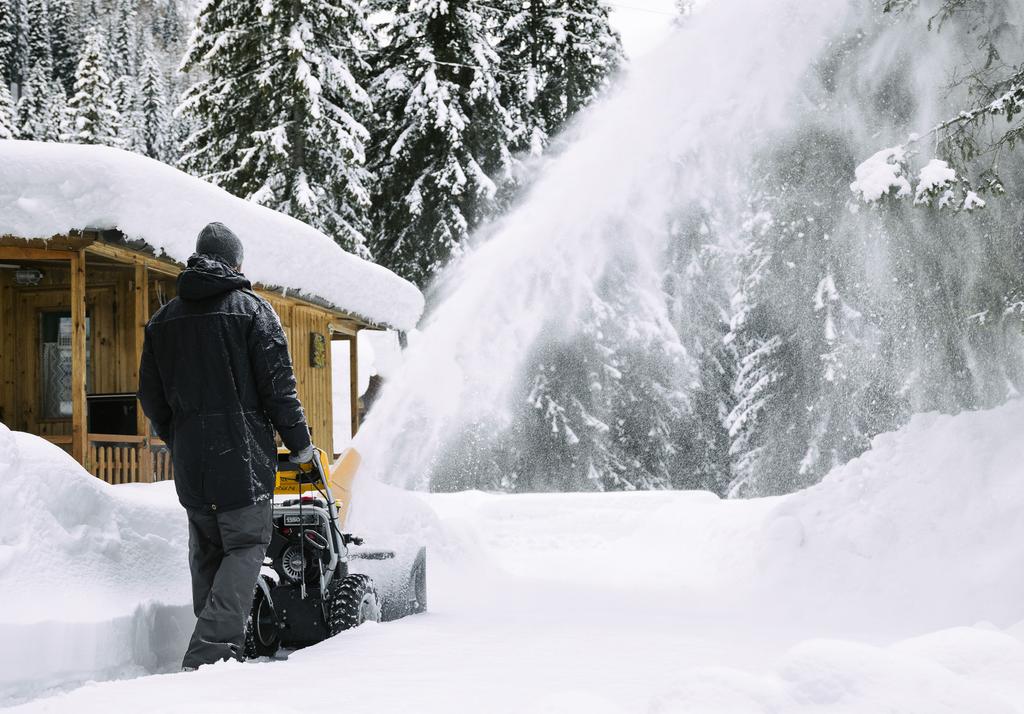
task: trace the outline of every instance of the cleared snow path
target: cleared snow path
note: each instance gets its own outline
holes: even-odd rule
[[[557,714],[694,713],[998,714],[1024,711],[1024,628],[1014,624],[1024,616],[1024,439],[1024,402],[1017,401],[995,410],[951,417],[921,415],[902,431],[876,439],[873,450],[805,492],[778,499],[724,502],[701,493],[586,494],[503,496],[469,493],[423,497],[437,515],[419,519],[430,538],[430,614],[391,623],[366,626],[280,660],[220,665],[187,674],[176,673],[94,684],[22,703],[11,712],[281,712],[520,712]],[[415,508],[396,496],[391,503],[413,524]]]
[[[190,675],[172,674],[90,685],[63,696],[44,697],[12,711],[167,711],[267,712],[289,710],[300,698],[309,711],[383,712],[522,711],[617,711],[647,698],[687,667],[711,664],[759,668],[788,638],[766,621],[736,622],[722,628],[722,616],[683,605],[689,596],[676,577],[655,585],[674,568],[662,558],[673,549],[646,539],[643,526],[659,511],[698,513],[721,503],[705,494],[662,494],[495,497],[476,494],[431,497],[451,536],[431,563],[431,613],[393,623],[367,626],[288,657],[287,661],[223,665]],[[750,512],[770,505],[734,503],[731,509],[745,523]],[[464,567],[454,571],[443,556],[457,554]],[[637,558],[625,561],[635,546]]]

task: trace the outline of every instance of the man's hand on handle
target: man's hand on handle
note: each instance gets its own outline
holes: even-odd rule
[[[298,464],[304,464],[311,463],[315,456],[315,447],[311,444],[302,450],[296,453],[292,452],[289,456],[289,461]]]

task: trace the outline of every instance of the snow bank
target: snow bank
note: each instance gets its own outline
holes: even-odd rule
[[[815,611],[843,617],[867,617],[923,627],[936,627],[990,620],[1006,626],[1024,618],[1024,419],[1024,400],[1014,400],[997,409],[953,415],[926,414],[915,416],[904,429],[877,437],[866,454],[833,471],[819,485],[788,497],[766,518],[756,548],[766,573],[762,587],[791,589],[798,608],[813,602]]]
[[[236,231],[245,246],[245,274],[255,282],[317,297],[337,307],[377,323],[405,331],[415,327],[425,304],[417,288],[384,268],[347,253],[324,234],[299,221],[231,195],[210,184],[146,157],[107,147],[0,140],[0,235],[45,239],[77,229],[118,229],[130,239],[143,239],[158,252],[182,263],[192,254],[199,230],[210,221],[221,221]]]
[[[12,431],[0,423],[0,593],[0,699],[28,696],[39,690],[80,680],[159,670],[178,664],[192,626],[191,601],[186,556],[187,530],[184,512],[177,503],[172,484],[112,487],[87,473],[61,449],[38,437]]]

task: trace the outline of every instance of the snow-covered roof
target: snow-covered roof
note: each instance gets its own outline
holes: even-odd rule
[[[245,247],[244,272],[252,281],[317,298],[337,308],[375,323],[407,331],[415,326],[423,310],[424,298],[415,286],[386,269],[344,251],[328,236],[293,218],[236,197],[219,188],[152,159],[109,147],[0,140],[0,235],[45,239],[79,229],[119,230],[130,239],[142,239],[157,252],[183,264],[193,252],[197,234],[210,221],[220,221],[237,233]]]

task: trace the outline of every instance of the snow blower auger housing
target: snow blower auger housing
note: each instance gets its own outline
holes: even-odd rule
[[[332,469],[325,453],[318,449],[312,463],[299,465],[289,462],[287,450],[280,450],[273,511],[273,533],[254,596],[252,609],[246,627],[245,655],[249,658],[272,655],[281,647],[301,649],[365,622],[387,620],[426,611],[425,548],[419,548],[411,565],[391,551],[363,549],[359,554],[350,552],[350,546],[362,546],[362,539],[342,530],[348,513],[351,484],[361,459],[351,448]],[[350,559],[361,557],[376,561],[392,561],[407,572],[385,572],[383,593],[369,574],[349,572]]]

